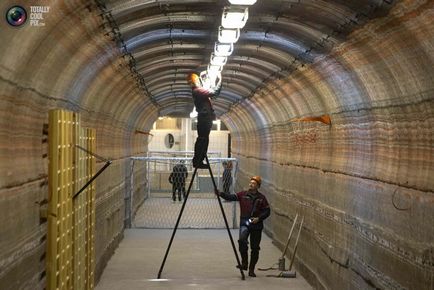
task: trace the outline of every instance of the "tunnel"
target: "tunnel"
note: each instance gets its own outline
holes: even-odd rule
[[[94,289],[130,230],[126,221],[127,207],[134,213],[143,204],[145,180],[132,179],[131,160],[137,156],[146,156],[154,124],[159,118],[188,119],[194,107],[187,74],[206,70],[215,47],[225,8],[248,10],[248,18],[221,71],[222,83],[220,94],[212,102],[217,118],[228,128],[230,155],[238,164],[236,191],[246,188],[251,176],[262,176],[261,190],[270,202],[271,216],[264,221],[264,234],[280,251],[284,248],[290,226],[298,212],[304,216],[294,267],[313,289],[399,289],[434,290],[434,0],[260,0],[248,5],[226,0],[5,0],[0,3],[2,18],[0,22],[0,147],[0,289],[52,289],[49,282],[53,240],[49,229],[57,215],[49,210],[53,192],[51,167],[56,161],[51,152],[53,111],[72,113],[75,117],[66,122],[94,130],[94,163],[93,174],[104,169],[91,183],[94,190],[94,233],[89,235],[94,253],[89,285],[84,288],[71,286],[72,276],[58,276],[59,289]],[[86,154],[72,143],[64,143],[78,152]],[[143,170],[135,166],[134,174],[143,174]],[[166,245],[169,240],[161,239],[158,243]],[[239,279],[235,270],[233,279]]]

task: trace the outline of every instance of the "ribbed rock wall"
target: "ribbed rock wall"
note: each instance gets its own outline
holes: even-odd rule
[[[96,180],[96,272],[98,277],[123,235],[124,213],[124,196],[127,188],[130,167],[129,156],[145,152],[145,135],[134,135],[135,129],[147,131],[157,117],[156,109],[139,90],[135,81],[131,76],[117,46],[102,29],[102,20],[96,6],[85,1],[43,1],[37,5],[49,5],[52,12],[45,15],[45,27],[32,27],[28,25],[18,29],[7,26],[5,21],[0,21],[1,40],[0,45],[0,242],[0,289],[43,289],[45,285],[45,256],[47,223],[40,218],[40,209],[48,197],[48,182],[47,137],[48,111],[57,107],[78,112],[81,116],[82,126],[95,128],[97,133],[97,154],[113,160],[113,164]],[[13,5],[12,1],[0,1],[0,12]],[[135,205],[141,197],[136,193]],[[104,163],[97,162],[97,171]]]
[[[317,60],[311,65],[300,69],[289,77],[269,83],[246,102],[234,107],[224,120],[231,129],[233,144],[232,152],[240,161],[239,187],[246,186],[248,176],[259,174],[263,176],[262,190],[271,201],[272,215],[265,227],[273,236],[277,244],[283,247],[296,212],[301,213],[305,218],[296,260],[297,269],[318,289],[434,289],[434,38],[434,1],[401,1],[393,9],[389,16],[373,21],[350,35],[348,41],[333,50],[331,55]],[[333,118],[331,126],[320,123],[295,123],[290,119],[328,114]]]
[[[223,119],[231,129],[234,155],[240,159],[240,174],[238,187],[245,186],[248,175],[259,174],[264,178],[263,189],[272,203],[272,216],[267,223],[267,229],[278,244],[283,245],[296,212],[304,214],[305,220],[297,256],[296,268],[319,289],[434,289],[434,227],[434,146],[434,58],[433,1],[407,1],[399,1],[387,17],[370,22],[350,35],[348,41],[333,50],[332,54],[298,70],[289,77],[270,82],[251,98],[234,107]],[[156,109],[138,88],[116,44],[104,30],[99,8],[87,1],[40,1],[37,5],[49,5],[52,12],[46,15],[44,27],[25,27],[13,29],[0,21],[0,256],[0,289],[42,289],[45,285],[46,222],[40,219],[39,211],[47,198],[47,136],[48,110],[61,108],[80,112],[82,125],[97,129],[97,154],[113,160],[113,164],[97,179],[96,259],[98,276],[121,238],[124,220],[124,196],[129,189],[130,157],[144,152],[146,143],[143,135],[134,135],[135,128],[146,132],[157,117]],[[317,123],[292,123],[290,119],[328,114],[332,117],[332,126]],[[143,197],[138,192],[144,182],[135,186],[135,208]],[[10,1],[0,1],[0,12],[17,3]],[[145,174],[143,169],[136,167],[136,176]]]

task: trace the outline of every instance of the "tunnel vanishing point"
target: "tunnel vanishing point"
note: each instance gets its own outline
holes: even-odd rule
[[[305,216],[295,267],[315,289],[401,289],[434,290],[434,0],[258,0],[249,10],[249,17],[222,72],[223,83],[220,96],[213,102],[217,115],[227,126],[231,134],[232,157],[239,159],[239,180],[245,180],[252,175],[262,175],[262,188],[271,203],[272,214],[266,223],[266,230],[276,244],[282,246],[285,242],[288,225],[299,211]],[[129,158],[146,153],[145,136],[136,131],[148,132],[159,116],[187,117],[194,107],[185,75],[206,69],[216,41],[222,9],[230,3],[222,0],[130,0],[67,0],[17,1],[7,0],[0,3],[0,129],[0,289],[43,289],[46,285],[47,234],[48,222],[42,213],[49,200],[49,112],[55,108],[79,113],[82,126],[96,129],[96,153],[111,159],[112,165],[95,181],[95,284],[124,235],[124,195],[128,188]],[[140,182],[135,187],[133,206],[137,208],[143,195]],[[18,14],[4,15],[17,4],[27,13],[27,20]],[[299,121],[326,116],[330,122],[303,122]],[[98,160],[96,170],[105,164]]]

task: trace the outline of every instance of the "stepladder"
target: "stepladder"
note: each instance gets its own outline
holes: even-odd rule
[[[165,263],[167,259],[177,230],[185,207],[195,178],[197,175],[199,168],[194,168],[193,175],[191,179],[182,205],[174,228],[164,257],[158,273],[158,279],[161,279],[162,272],[164,268]],[[237,263],[237,267],[235,267],[239,269],[241,275],[241,279],[245,281],[245,276],[241,266],[240,260],[236,249],[234,241],[232,236],[224,209],[220,197],[216,194],[216,198],[218,202],[225,225]],[[208,157],[206,156],[205,158],[207,166],[204,170],[208,169],[213,185],[214,192],[218,193],[218,190],[213,174]]]

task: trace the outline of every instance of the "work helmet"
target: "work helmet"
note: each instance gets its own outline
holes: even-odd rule
[[[188,73],[187,79],[188,83],[193,87],[195,87],[199,85],[200,84],[200,80],[199,76],[195,73],[190,73],[189,75]]]
[[[258,189],[261,185],[261,177],[259,176],[253,176],[249,179],[252,180],[256,181],[257,185],[258,183]]]

